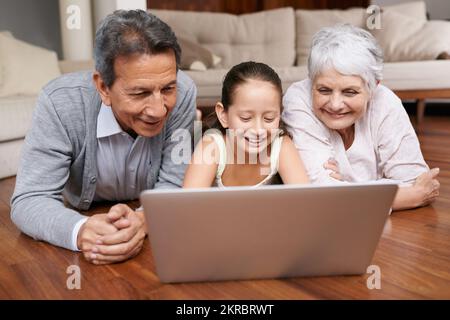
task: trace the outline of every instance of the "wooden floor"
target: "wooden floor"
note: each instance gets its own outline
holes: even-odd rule
[[[394,213],[389,219],[372,262],[381,268],[381,289],[369,290],[366,285],[367,275],[358,276],[285,279],[166,285],[159,282],[155,270],[148,241],[140,255],[134,259],[120,264],[105,266],[94,266],[89,264],[78,254],[33,240],[19,232],[9,219],[9,202],[14,186],[14,178],[0,181],[0,298],[7,299],[274,299],[393,299],[450,298],[450,117],[426,117],[418,132],[425,158],[431,167],[441,167],[441,197],[430,207]],[[78,265],[81,270],[81,290],[69,290],[66,285],[67,277],[66,270],[69,265]],[[97,207],[89,213],[101,212],[106,207]]]

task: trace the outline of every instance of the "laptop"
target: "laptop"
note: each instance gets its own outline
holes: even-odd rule
[[[242,187],[195,189],[149,190],[142,192],[140,199],[144,209],[148,227],[150,243],[158,277],[164,283],[297,277],[310,276],[354,275],[366,273],[380,238],[398,188],[396,184],[376,183],[330,185],[326,186],[298,185],[277,185],[254,188]]]

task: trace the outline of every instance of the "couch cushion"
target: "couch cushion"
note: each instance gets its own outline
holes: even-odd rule
[[[386,63],[384,67],[382,84],[394,90],[450,89],[450,60],[435,60],[433,61],[407,62]],[[224,69],[211,70],[203,72],[198,72],[188,71],[186,72],[193,80],[197,86],[198,92],[198,98],[220,97],[223,78],[228,70]],[[274,68],[281,78],[284,90],[293,83],[305,79],[308,75],[307,66],[298,66],[296,67]]]
[[[204,71],[209,68],[213,68],[214,62],[213,54],[211,51],[197,43],[189,40],[182,37],[178,37],[178,42],[181,48],[182,52],[180,64],[180,68],[184,70],[191,70]]]
[[[9,31],[5,31],[7,30],[3,31],[3,29],[1,32],[0,30],[0,35],[9,36],[7,37],[13,38],[13,36],[11,32]]]
[[[424,21],[412,18],[396,12],[383,12],[381,16],[382,28],[378,30],[374,29],[372,33],[383,50],[385,62],[407,61],[430,60],[436,59],[439,55],[446,52],[450,54],[450,22],[434,20],[428,21]]]
[[[20,161],[21,151],[24,142],[23,138],[19,140],[9,141],[0,143],[0,159],[0,179],[16,175]],[[8,156],[2,156],[6,154]]]
[[[222,82],[226,73],[227,73],[228,69],[209,69],[206,71],[196,71],[186,70],[185,72],[194,82],[197,88],[197,98],[217,97],[221,96],[221,92]]]
[[[0,71],[2,74],[0,86],[0,97],[22,94],[27,95],[38,94],[41,89],[47,82],[60,75],[56,53],[24,42],[0,33]]]
[[[296,22],[296,40],[297,56],[296,65],[306,65],[310,50],[312,39],[315,33],[324,27],[328,27],[333,26],[339,23],[351,23],[351,24],[362,28],[365,26],[366,16],[366,11],[362,8],[352,8],[354,9],[342,10],[295,10]]]
[[[16,96],[0,98],[0,142],[14,139],[23,138],[26,134],[31,124],[32,115],[37,98],[37,96]]]
[[[295,10],[296,31],[297,59],[296,65],[306,65],[308,62],[309,50],[310,52],[312,38],[321,28],[334,26],[339,23],[350,23],[358,27],[362,28],[365,26],[366,12],[364,8],[352,8],[354,9],[342,10]]]
[[[69,73],[83,71],[90,71],[95,69],[95,65],[94,60],[62,60],[58,62],[61,73],[66,74],[64,73]]]
[[[13,38],[13,36],[11,32],[9,31],[0,31],[0,36],[4,36],[8,37]],[[4,80],[3,79],[4,75],[3,77],[3,72],[1,72],[1,64],[0,66],[0,87],[1,87]]]
[[[418,21],[423,21],[421,22],[427,21],[426,10],[426,3],[423,1],[414,1],[410,2],[392,5],[382,6],[382,12],[392,12],[402,14]]]
[[[411,90],[434,89],[450,89],[450,60],[433,60],[431,61],[405,62],[385,63],[384,67],[382,83],[386,86],[393,90]]]
[[[169,25],[177,35],[198,43],[222,58],[221,62],[216,68],[229,68],[243,61],[252,60],[264,62],[273,66],[285,67],[294,65],[295,57],[295,29],[294,12],[292,8],[280,8],[282,9],[271,10],[238,16],[224,13],[196,12],[191,12],[164,10],[149,10],[149,12],[155,14]]]
[[[219,97],[221,96],[222,84],[224,78],[229,69],[210,69],[204,72],[194,71],[185,71],[193,80],[197,87],[197,94],[198,98]],[[303,79],[307,77],[307,70],[306,66],[299,66],[297,67],[274,67],[274,69],[278,74],[282,81],[283,89],[286,90],[288,86],[295,82]]]
[[[352,8],[345,10],[295,10],[296,22],[296,42],[297,56],[296,65],[303,65],[307,64],[312,38],[314,34],[324,27],[329,27],[339,23],[348,23],[362,28],[367,29],[367,20],[369,17],[365,8]],[[382,8],[383,13],[389,14],[401,14],[415,20],[415,23],[424,23],[426,20],[426,7],[425,2],[421,1],[406,3],[394,5],[384,6]],[[382,18],[382,28],[384,28],[384,21]],[[385,28],[390,32],[391,28]]]

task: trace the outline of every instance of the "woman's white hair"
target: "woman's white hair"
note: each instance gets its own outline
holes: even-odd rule
[[[327,27],[322,29],[315,34],[312,40],[312,45],[308,61],[308,66],[309,78],[312,80],[323,71],[333,67],[338,72],[344,75],[353,75],[360,76],[365,82],[369,92],[373,92],[376,86],[378,81],[382,79],[383,59],[382,51],[375,39],[370,33],[360,28],[347,24],[339,24],[333,27]]]

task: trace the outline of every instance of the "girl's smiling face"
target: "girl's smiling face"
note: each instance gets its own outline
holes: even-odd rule
[[[366,85],[362,78],[358,76],[343,75],[333,69],[328,69],[316,76],[312,83],[312,98],[313,112],[328,128],[339,131],[352,127],[355,122],[365,114],[370,95]]]
[[[260,153],[266,149],[271,142],[274,133],[278,131],[280,123],[281,109],[281,97],[279,91],[274,85],[267,81],[252,79],[248,79],[234,90],[232,102],[227,112],[221,103],[216,104],[216,112],[219,120],[224,128],[227,128],[237,139],[237,147],[248,153]]]

